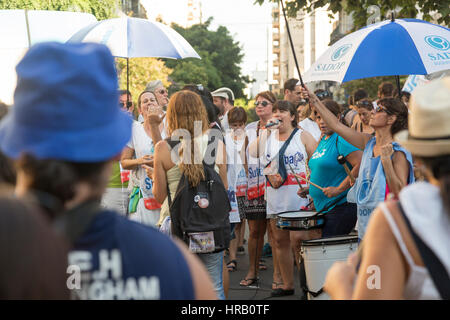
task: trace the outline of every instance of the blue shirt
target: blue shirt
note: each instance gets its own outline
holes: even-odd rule
[[[69,254],[69,265],[76,266],[68,275],[68,284],[74,298],[83,299],[134,299],[138,300],[149,299],[187,299],[191,300],[195,298],[192,278],[187,262],[179,249],[172,240],[158,230],[129,220],[111,211],[105,211],[98,214],[83,235],[75,241],[73,249]],[[81,290],[75,286],[76,267],[81,271]]]
[[[338,155],[341,155],[345,157],[349,154],[359,149],[350,144],[334,132],[330,137],[323,136],[316,150],[309,161],[309,167],[311,171],[310,181],[324,188],[329,187],[338,187],[347,176],[344,167],[337,160]],[[310,195],[313,199],[317,212],[325,208],[338,198],[342,197],[344,198],[324,212],[328,212],[336,206],[345,203],[348,190],[333,198],[328,198],[321,190],[310,184],[309,191]],[[350,170],[352,169],[351,164],[346,163]],[[336,139],[337,141],[337,149],[336,146]]]

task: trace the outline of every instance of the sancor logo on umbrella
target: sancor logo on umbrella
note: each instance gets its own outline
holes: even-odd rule
[[[450,47],[450,42],[444,38],[440,36],[434,35],[429,35],[424,38],[425,42],[429,45],[435,49],[442,50],[448,50]]]
[[[331,56],[331,60],[334,61],[341,59],[349,50],[351,48],[352,44],[346,44],[336,49]]]

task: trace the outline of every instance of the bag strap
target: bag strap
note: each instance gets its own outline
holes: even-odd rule
[[[289,137],[284,143],[280,149],[278,153],[278,164],[279,168],[278,171],[282,177],[283,181],[282,184],[284,183],[287,177],[287,172],[283,159],[284,154],[291,141],[299,129],[297,126],[292,132]],[[267,179],[267,180],[272,187],[273,187],[269,179]]]
[[[422,240],[413,229],[411,224],[405,213],[403,208],[400,202],[398,200],[397,204],[402,216],[417,247],[419,251],[421,257],[425,265],[429,272],[429,274],[442,299],[446,300],[450,300],[450,280],[449,275],[443,265],[439,259],[435,254]]]

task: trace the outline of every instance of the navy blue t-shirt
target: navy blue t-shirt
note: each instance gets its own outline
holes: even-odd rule
[[[69,253],[69,275],[67,283],[72,292],[73,298],[84,299],[179,299],[191,300],[195,298],[193,283],[187,262],[179,249],[172,240],[157,230],[129,220],[111,211],[104,211],[97,215],[84,234],[75,241],[73,250]],[[81,281],[76,277],[81,273]]]

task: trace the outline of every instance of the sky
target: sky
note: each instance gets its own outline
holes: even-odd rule
[[[219,25],[225,26],[236,41],[238,41],[243,49],[244,57],[241,66],[243,75],[251,75],[251,72],[257,69],[261,71],[267,69],[268,41],[268,32],[271,32],[271,12],[272,4],[265,3],[262,7],[258,4],[253,4],[255,0],[202,0],[201,2],[203,21],[206,21],[211,15],[214,19],[209,30],[216,30]],[[154,19],[156,14],[153,12],[159,12],[165,22],[178,21],[186,22],[186,16],[187,0],[141,0],[148,13],[149,19]]]

